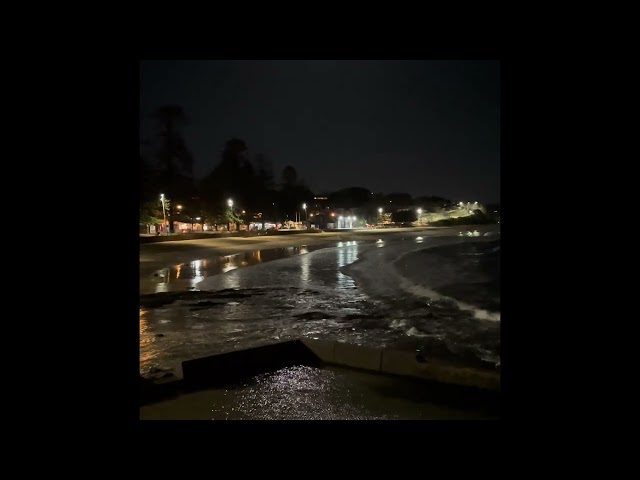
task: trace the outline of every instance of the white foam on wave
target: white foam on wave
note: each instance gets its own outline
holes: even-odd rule
[[[408,322],[407,321],[406,319],[401,319],[399,320],[395,319],[390,323],[389,327],[395,329],[401,329],[406,326]]]
[[[427,334],[426,334],[422,332],[416,328],[414,327],[412,327],[405,333],[410,336],[421,337],[426,337],[431,335]]]
[[[500,322],[500,312],[493,312],[479,308],[471,304],[460,301],[454,298],[443,295],[434,290],[423,285],[416,284],[406,278],[392,265],[391,267],[394,271],[394,275],[398,280],[398,285],[400,289],[417,297],[435,301],[444,301],[452,303],[461,310],[473,312],[474,318],[481,320],[496,321]]]

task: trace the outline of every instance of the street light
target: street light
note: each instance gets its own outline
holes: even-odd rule
[[[161,194],[160,198],[161,200],[163,212],[163,225],[165,228],[166,231],[166,216],[164,198],[164,194]],[[168,232],[167,233],[168,235]]]
[[[233,201],[232,199],[228,199],[228,205],[232,212],[233,212],[233,208],[232,210],[233,205]],[[231,230],[230,225],[231,227],[231,222],[229,222],[228,225],[228,231],[230,232]]]
[[[382,214],[383,210],[384,209],[380,208],[378,210],[379,214]]]
[[[177,209],[180,210],[183,208],[182,205],[177,205]]]
[[[302,208],[304,209],[305,213],[305,223],[309,222],[308,221],[307,212],[307,207],[306,203],[303,203]]]
[[[421,215],[422,211],[421,207],[420,209],[419,207],[417,210],[418,215]]]

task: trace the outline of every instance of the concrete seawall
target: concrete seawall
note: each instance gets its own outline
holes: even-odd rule
[[[301,365],[312,366],[331,365],[366,371],[375,374],[406,377],[441,385],[445,388],[464,388],[497,396],[500,391],[500,372],[449,365],[436,360],[419,362],[414,352],[367,347],[333,341],[303,339],[289,341],[183,361],[178,376],[171,376],[154,380],[142,380],[141,404],[147,404],[176,394],[180,391],[189,391],[223,384],[239,380],[246,377],[290,366]]]

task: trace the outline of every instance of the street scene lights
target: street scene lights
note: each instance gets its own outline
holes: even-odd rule
[[[232,199],[228,199],[228,201],[227,203],[229,208],[233,213],[233,201]],[[229,217],[229,222],[227,228],[230,233],[231,230],[231,217]]]
[[[383,209],[381,208],[379,208],[378,211],[381,216],[383,212]]]
[[[163,226],[165,229],[166,231],[166,216],[164,198],[164,194],[161,194],[160,197],[162,205],[163,213]],[[168,232],[167,233],[168,235]]]
[[[306,224],[308,220],[307,215],[307,207],[306,203],[303,203],[302,207],[305,212],[305,222]]]

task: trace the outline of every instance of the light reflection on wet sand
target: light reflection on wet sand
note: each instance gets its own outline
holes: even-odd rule
[[[310,247],[303,245],[298,247],[278,248],[222,256],[206,259],[201,259],[161,269],[140,278],[140,294],[193,290],[197,290],[197,284],[209,276],[232,271],[238,269],[266,262],[298,255],[303,255],[324,247],[322,246]],[[231,286],[227,288],[237,288]]]

